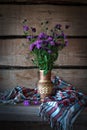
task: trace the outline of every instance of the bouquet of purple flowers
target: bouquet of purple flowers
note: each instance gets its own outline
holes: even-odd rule
[[[36,37],[35,32],[36,34],[37,30],[35,27],[31,27],[26,24],[26,19],[23,23],[23,30],[29,44],[29,51],[31,51],[31,52],[34,56],[34,58],[33,63],[38,66],[40,70],[44,70],[44,74],[47,74],[49,70],[52,70],[54,63],[57,59],[59,54],[59,51],[63,49],[66,45],[67,47],[67,40],[65,35],[62,29],[62,25],[58,24],[55,25],[54,28],[50,29],[49,30],[47,25],[50,23],[48,21],[44,22],[41,23],[41,27],[42,26],[44,31],[41,31]],[[32,32],[32,36],[31,34],[30,32]]]

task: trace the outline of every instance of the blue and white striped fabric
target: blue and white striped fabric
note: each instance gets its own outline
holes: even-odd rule
[[[87,105],[87,96],[82,93],[77,91],[73,86],[67,83],[62,80],[60,80],[57,76],[56,81],[56,86],[55,84],[56,91],[55,96],[54,94],[51,98],[49,97],[45,98],[43,103],[41,104],[40,108],[40,112],[39,112],[41,117],[42,117],[43,120],[47,120],[50,124],[50,126],[56,130],[72,130],[73,128],[73,124],[78,116],[81,112]],[[54,80],[53,82],[55,83]],[[57,84],[58,81],[58,86]]]

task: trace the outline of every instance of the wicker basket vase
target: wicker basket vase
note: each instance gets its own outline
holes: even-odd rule
[[[45,97],[48,96],[50,96],[52,92],[53,86],[53,84],[51,80],[51,71],[50,71],[45,75],[44,76],[44,71],[42,70],[39,71],[39,75],[38,88],[38,93],[39,93],[41,98],[41,102],[43,102]]]

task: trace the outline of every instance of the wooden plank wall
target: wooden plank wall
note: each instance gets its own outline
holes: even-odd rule
[[[34,25],[38,30],[39,33],[40,29],[40,22],[44,20],[49,20],[50,22],[50,27],[51,27],[57,23],[61,23],[63,28],[66,24],[70,26],[70,28],[66,30],[64,30],[66,34],[68,37],[69,44],[67,48],[63,49],[60,53],[58,60],[56,62],[56,66],[60,65],[59,66],[59,67],[54,68],[52,72],[53,75],[58,75],[62,78],[68,82],[72,84],[78,89],[82,91],[87,93],[87,14],[87,5],[79,5],[81,6],[75,5],[62,5],[56,4],[58,5],[46,4],[13,4],[15,3],[11,4],[5,3],[7,4],[1,4],[0,2],[0,91],[6,90],[7,89],[11,89],[19,85],[32,88],[36,87],[36,86],[38,79],[38,69],[31,63],[32,56],[28,55],[28,49],[25,44],[26,41],[23,35],[22,23],[24,19],[28,19],[30,21],[30,25]]]

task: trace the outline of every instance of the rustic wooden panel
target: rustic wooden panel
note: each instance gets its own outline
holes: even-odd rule
[[[29,48],[28,45],[26,49],[26,45],[28,44],[24,45],[25,44],[25,40],[23,39],[12,39],[10,40],[1,40],[0,45],[0,56],[1,54],[0,59],[0,65],[24,65],[22,66],[29,65],[27,66],[31,65],[29,66],[33,65],[31,61],[32,56],[29,55],[28,57],[27,53],[29,52],[28,49]]]
[[[87,65],[87,39],[68,39],[69,45],[61,51],[58,59],[56,63],[58,63],[60,65],[73,65],[71,66],[75,65],[79,65],[77,66],[83,65]]]
[[[9,65],[16,66],[14,65],[19,66],[33,66],[32,59],[33,58],[31,54],[29,52],[29,48],[26,43],[26,40],[24,39],[9,39],[5,40],[0,40],[0,65]],[[69,44],[68,45],[68,46],[61,51],[59,55],[59,57],[55,64],[58,65],[73,65],[71,66],[75,65],[79,66],[84,65],[82,66],[87,66],[87,39],[68,39]]]
[[[24,2],[26,3],[27,2],[31,4],[38,3],[36,4],[40,4],[41,2],[41,4],[48,3],[53,3],[57,4],[62,3],[70,3],[68,2],[75,3],[73,2],[78,3],[76,2],[81,3],[87,3],[87,1],[85,0],[81,1],[83,0],[62,0],[64,1],[58,0],[34,0],[36,1],[30,0],[3,0],[5,1],[1,0],[0,1],[2,3],[6,3],[9,2],[10,3],[21,2],[19,3]]]
[[[74,85],[76,89],[83,92],[87,94],[87,70],[79,69],[81,70],[75,69],[69,69],[71,70],[63,69],[65,70],[61,69],[55,69],[57,70],[53,70],[53,74],[56,75],[57,75],[62,79],[63,79],[67,82],[73,85],[73,87]]]
[[[35,69],[37,70],[34,69],[32,70],[0,70],[0,89],[1,91],[14,88],[15,86],[16,88],[18,84],[20,86],[24,87],[22,86],[30,88],[35,88],[36,86],[36,82],[37,84],[38,76],[37,78],[38,72],[37,71],[39,70]]]
[[[44,20],[49,20],[50,22],[50,27],[54,26],[57,23],[61,23],[63,27],[67,24],[71,27],[70,28],[66,30],[64,29],[66,34],[69,35],[73,35],[77,36],[86,35],[87,33],[87,15],[87,7],[85,6],[70,6],[48,5],[0,5],[0,35],[23,35],[22,23],[24,19],[28,19],[30,23],[30,25],[37,27],[37,33],[41,32],[40,31],[40,22]]]
[[[17,86],[17,85],[22,86],[24,86],[30,88],[35,88],[37,86],[38,78],[39,80],[38,75],[38,69],[31,69],[33,70],[29,69],[31,70],[0,70],[0,91],[3,91],[8,89],[8,90],[13,88]],[[64,69],[53,69],[52,72],[52,76],[54,76],[54,75],[58,76],[67,82],[72,84],[74,86],[80,91],[85,92],[83,93],[87,93],[87,70],[78,70],[74,69],[76,70],[72,69],[68,70],[66,69],[62,70]]]

